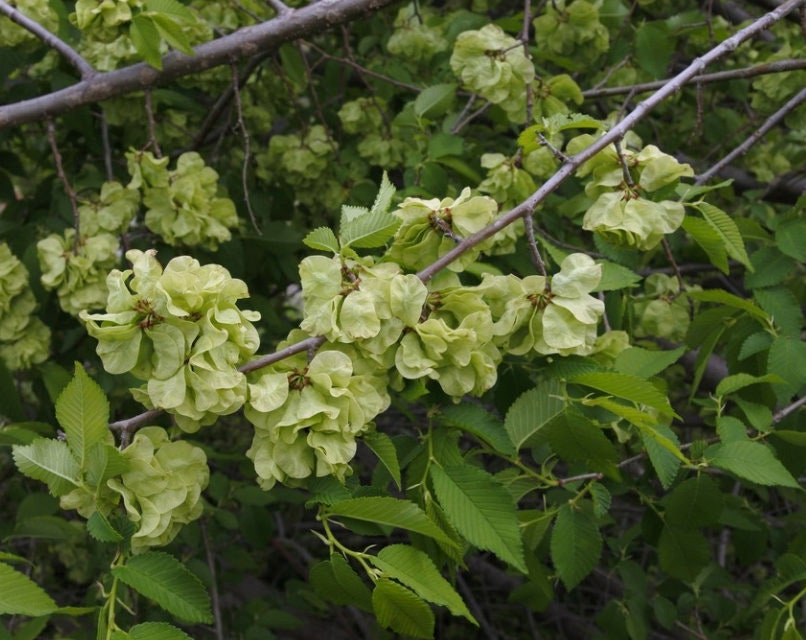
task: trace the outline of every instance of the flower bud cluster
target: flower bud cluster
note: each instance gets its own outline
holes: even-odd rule
[[[662,152],[652,144],[637,152],[627,148],[621,149],[621,159],[614,147],[608,147],[581,166],[578,172],[580,176],[592,175],[585,188],[587,196],[595,199],[583,218],[583,228],[599,234],[610,242],[648,251],[658,245],[665,234],[673,233],[682,223],[685,215],[682,203],[666,199],[652,200],[652,193],[674,184],[682,177],[694,175],[691,167]],[[586,134],[570,140],[568,148],[569,153],[575,153],[593,142],[593,137]]]
[[[182,527],[201,516],[203,509],[201,494],[209,482],[209,471],[206,455],[202,449],[186,441],[171,441],[166,431],[160,427],[141,428],[121,454],[129,466],[120,476],[109,479],[106,485],[121,496],[129,520],[139,526],[131,539],[131,548],[134,553],[169,544],[176,536]]]
[[[33,315],[37,303],[30,288],[28,270],[11,251],[7,244],[0,242],[0,359],[9,370],[27,369],[46,360],[49,354],[50,330],[39,318]]]
[[[526,87],[535,77],[534,65],[524,52],[521,42],[506,34],[498,25],[490,24],[479,30],[463,31],[456,40],[450,63],[453,72],[469,90],[480,95],[492,103],[501,107],[513,123],[523,123],[526,118]]]
[[[157,158],[150,152],[132,152],[126,153],[131,179],[128,189],[141,189],[146,210],[145,225],[171,246],[200,246],[213,251],[222,243],[231,239],[230,229],[238,226],[238,216],[232,200],[219,194],[218,172],[206,166],[201,156],[195,152],[184,153],[178,158],[175,169],[168,170],[168,157]]]
[[[325,346],[308,362],[305,354],[286,359],[255,374],[249,385],[249,400],[244,409],[245,416],[255,427],[255,436],[247,455],[254,463],[260,486],[268,490],[278,481],[292,486],[311,476],[318,477],[332,475],[342,480],[352,472],[349,464],[356,452],[356,437],[370,429],[372,419],[389,406],[388,379],[375,365],[368,365],[357,351],[348,346],[337,349]],[[300,332],[293,332],[290,341],[294,340]]]
[[[107,372],[119,374],[128,372],[147,383],[133,391],[136,398],[147,406],[169,411],[183,430],[191,432],[241,408],[246,397],[246,377],[236,369],[255,353],[259,345],[259,337],[252,322],[260,318],[257,312],[239,310],[237,301],[249,295],[244,281],[232,278],[227,270],[217,265],[200,265],[198,261],[186,256],[176,257],[163,269],[155,257],[155,251],[130,250],[126,255],[133,269],[123,271],[113,270],[107,278],[109,293],[105,313],[82,313],[88,332],[98,340],[97,351]]]
[[[106,276],[118,263],[119,241],[117,237],[108,233],[99,233],[93,236],[77,235],[75,229],[69,228],[61,234],[52,234],[37,243],[37,251],[41,274],[41,282],[47,290],[56,290],[61,308],[75,317],[82,311],[103,308],[107,295]]]

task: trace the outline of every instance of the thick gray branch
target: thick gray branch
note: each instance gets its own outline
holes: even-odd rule
[[[173,51],[162,59],[163,69],[159,70],[142,63],[111,72],[98,74],[65,89],[32,99],[0,107],[0,130],[21,124],[59,115],[79,107],[161,84],[277,48],[284,43],[343,24],[392,4],[398,0],[321,0],[314,4],[288,12],[264,23],[243,28],[234,33],[196,47],[192,56]]]

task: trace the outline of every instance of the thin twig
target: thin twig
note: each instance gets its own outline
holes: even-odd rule
[[[367,68],[347,58],[333,55],[325,51],[312,42],[306,41],[306,44],[319,54],[323,59],[333,61],[353,68],[365,75],[381,80],[392,85],[418,93],[422,91],[422,88],[390,77]]]
[[[468,124],[477,117],[481,115],[489,109],[493,104],[487,101],[484,105],[472,113],[463,120],[457,122],[451,129],[451,134],[457,134]]]
[[[99,117],[100,121],[103,156],[106,179],[110,182],[114,180],[114,174],[112,160],[112,150],[109,135],[109,125],[105,114],[105,110],[102,107]]]
[[[755,131],[738,146],[736,148],[705,172],[699,175],[695,181],[694,185],[699,185],[703,184],[738,157],[744,154],[792,111],[806,101],[806,88],[803,88],[777,111],[773,114]]]
[[[225,640],[225,637],[221,612],[220,600],[215,565],[215,560],[210,542],[206,524],[206,522],[203,518],[200,522],[200,528],[208,569],[210,573],[211,583],[210,594],[215,627],[215,636],[217,640]]]
[[[91,64],[69,45],[57,36],[4,1],[0,0],[0,12],[44,42],[48,46],[55,50],[79,71],[82,80],[86,80],[98,74]]]
[[[232,85],[237,117],[237,123],[242,135],[244,143],[244,156],[241,175],[244,201],[253,227],[255,231],[258,235],[262,235],[254,212],[251,205],[248,184],[248,172],[251,153],[250,140],[250,136],[243,117],[243,111],[240,92],[237,66],[234,62],[231,66],[232,72]]]
[[[55,126],[53,120],[49,118],[47,121],[47,135],[56,167],[58,177],[62,183],[69,200],[73,214],[75,234],[73,251],[77,253],[80,239],[80,217],[78,209],[76,194],[69,181],[63,167],[63,159],[59,149],[56,137]]]
[[[681,291],[685,290],[686,286],[679,268],[672,253],[671,248],[665,235],[661,240],[661,244],[667,259],[672,267],[679,285]]]
[[[202,147],[206,141],[211,130],[215,125],[220,124],[222,115],[234,97],[234,88],[232,83],[221,95],[210,110],[191,143],[190,148],[196,150]],[[243,71],[239,76],[240,83],[237,88],[242,89],[252,74],[271,53],[263,53],[250,59]]]
[[[530,215],[524,215],[524,228],[531,259],[535,267],[540,275],[545,276],[547,275],[546,267],[536,243],[534,223],[533,215],[529,214]]]
[[[752,77],[802,69],[806,68],[806,59],[800,58],[798,59],[786,59],[742,68],[699,75],[691,80],[701,84],[707,84],[735,79],[743,79]],[[639,93],[658,90],[670,81],[667,79],[632,85],[599,88],[595,87],[582,92],[584,98],[597,98],[632,93]]]
[[[774,424],[779,422],[798,409],[806,405],[806,396],[804,396],[774,414],[772,420]]]
[[[156,157],[161,159],[162,153],[156,135],[156,123],[153,111],[152,96],[152,91],[148,87],[145,91],[144,102],[148,125],[149,139],[148,144],[153,150]]]

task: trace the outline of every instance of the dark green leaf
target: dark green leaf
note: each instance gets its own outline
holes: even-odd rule
[[[513,444],[519,449],[526,445],[530,444],[541,435],[541,430],[563,411],[565,406],[559,381],[552,379],[543,381],[536,387],[522,394],[510,407],[507,413],[504,426]]]
[[[491,551],[503,560],[524,573],[526,569],[523,553],[523,546],[516,514],[516,506],[506,489],[498,483],[484,470],[468,465],[445,467],[431,465],[430,472],[437,497],[450,523],[472,544],[479,548]]]
[[[39,586],[24,574],[4,563],[0,563],[0,611],[0,615],[10,615],[43,616],[53,612],[58,608],[54,600]]]
[[[144,596],[151,599],[168,612],[180,619],[189,623],[211,623],[213,619],[210,607],[210,599],[199,578],[194,574],[181,562],[167,553],[150,551],[131,557],[124,565],[111,568],[112,575]]]
[[[429,639],[434,637],[434,626],[435,622],[433,612],[427,604],[410,590],[393,581],[381,578],[377,583],[372,593],[373,610],[380,625],[393,631],[410,637]]]
[[[361,497],[340,501],[326,508],[327,516],[333,517],[344,516],[352,519],[405,529],[424,535],[451,546],[455,544],[417,505],[412,502],[391,497]]]
[[[364,436],[362,440],[378,458],[381,463],[388,471],[398,488],[401,488],[400,466],[395,447],[390,437],[384,433],[378,432],[373,432]]]
[[[437,118],[447,112],[455,100],[457,85],[453,83],[446,83],[430,86],[423,90],[417,97],[414,103],[414,112],[419,118],[426,117],[432,119]]]
[[[706,451],[706,458],[711,465],[728,471],[745,480],[762,485],[798,488],[799,484],[781,462],[777,460],[771,450],[762,444],[750,441],[732,441],[726,443],[715,445]]]
[[[551,557],[559,575],[567,589],[571,590],[577,585],[591,572],[598,562],[602,549],[602,540],[595,517],[590,509],[566,502],[558,511],[551,537]]]
[[[504,455],[512,455],[517,452],[509,438],[501,420],[494,416],[479,405],[467,403],[450,405],[444,408],[440,416],[444,423],[461,429],[482,440]]]
[[[420,597],[430,602],[445,606],[455,615],[464,617],[471,622],[477,625],[475,618],[471,615],[464,602],[457,592],[439,572],[431,559],[424,552],[409,546],[397,544],[386,547],[379,552],[377,556],[369,556],[370,561],[388,577],[394,578],[411,589]]]
[[[658,543],[658,552],[660,567],[671,576],[691,583],[703,569],[708,565],[711,555],[709,543],[702,533],[694,529],[665,526],[662,530]]]
[[[623,373],[628,373],[645,379],[656,375],[664,370],[677,361],[686,351],[685,347],[680,347],[671,351],[650,350],[639,347],[629,347],[617,355],[614,364],[614,368]]]
[[[679,527],[695,527],[712,525],[718,523],[723,506],[724,500],[722,493],[711,478],[704,474],[684,481],[678,485],[661,501],[665,508],[664,521],[668,526]]]

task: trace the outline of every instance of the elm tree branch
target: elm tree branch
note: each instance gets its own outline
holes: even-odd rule
[[[21,124],[59,115],[83,106],[169,82],[185,76],[196,74],[214,67],[221,66],[277,48],[284,43],[310,35],[356,19],[392,4],[398,0],[322,0],[302,8],[285,12],[262,24],[245,27],[231,34],[196,47],[192,56],[173,51],[162,59],[163,69],[159,70],[141,62],[109,73],[97,73],[72,86],[35,98],[0,107],[0,130]]]
[[[57,36],[4,1],[0,0],[0,14],[4,15],[31,33],[51,48],[55,50],[71,63],[79,72],[82,80],[88,80],[99,73],[76,51],[69,45]]]
[[[700,84],[707,84],[736,79],[742,79],[782,72],[806,69],[806,59],[786,59],[742,68],[699,75],[692,80]],[[660,80],[640,84],[611,87],[595,88],[581,92],[585,98],[596,98],[633,93],[639,93],[657,90],[663,87],[670,80]]]
[[[791,112],[806,101],[806,88],[804,88],[789,100],[778,110],[774,113],[755,131],[739,145],[709,169],[697,177],[694,185],[702,185],[737,158],[744,154]]]

